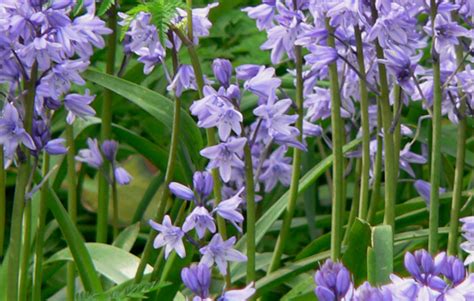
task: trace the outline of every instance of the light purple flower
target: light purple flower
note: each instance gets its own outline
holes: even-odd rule
[[[258,116],[264,120],[271,136],[275,136],[278,134],[285,136],[293,136],[295,132],[295,127],[290,125],[295,123],[298,117],[297,115],[289,115],[285,114],[288,110],[292,103],[291,99],[285,99],[272,103],[262,104],[253,110],[254,115]]]
[[[205,299],[209,297],[209,291],[211,283],[211,271],[209,267],[204,264],[200,263],[198,264],[193,264],[188,268],[183,268],[181,272],[181,278],[186,287],[190,289],[194,294],[202,299]]]
[[[95,99],[95,95],[90,95],[90,91],[87,89],[84,95],[76,94],[77,93],[67,95],[64,99],[64,104],[67,110],[69,111],[67,117],[67,123],[72,124],[77,116],[83,118],[90,116],[94,116],[96,112],[89,104]]]
[[[232,71],[233,69],[231,64],[229,60],[225,59],[215,59],[213,62],[212,66],[214,74],[219,83],[226,88],[230,85],[230,80],[232,76]]]
[[[88,147],[89,148],[80,150],[76,158],[77,161],[83,162],[93,167],[98,169],[99,168],[103,165],[104,161],[101,153],[99,148],[97,139],[93,139],[89,138],[87,140]]]
[[[168,186],[171,192],[172,193],[179,198],[183,199],[184,200],[194,200],[195,196],[193,190],[182,184],[175,182],[171,182]]]
[[[48,141],[44,147],[45,150],[48,154],[53,155],[59,155],[64,154],[68,151],[67,150],[65,146],[64,147],[65,139],[61,138],[56,138],[58,139],[53,139]]]
[[[420,196],[424,199],[427,204],[427,206],[429,206],[431,198],[431,185],[429,182],[422,180],[416,180],[414,184],[414,186]],[[439,189],[439,193],[441,194],[446,192],[445,188],[440,187]]]
[[[207,228],[212,234],[216,231],[216,227],[213,218],[205,207],[201,206],[197,206],[187,217],[182,227],[183,232],[188,232],[192,230],[192,229],[196,229],[199,238],[202,239],[204,236]]]
[[[172,82],[167,88],[168,91],[174,91],[177,96],[181,96],[182,92],[189,89],[193,90],[197,90],[197,85],[195,77],[194,71],[191,65],[181,65],[178,70]]]
[[[316,286],[315,293],[320,301],[325,301],[342,300],[346,295],[351,293],[352,285],[350,275],[348,270],[340,263],[336,263],[328,259],[320,268],[315,274],[314,279]]]
[[[218,266],[219,272],[223,275],[227,275],[227,271],[228,261],[235,262],[243,262],[247,260],[246,256],[237,250],[233,249],[236,239],[234,236],[225,241],[222,238],[220,234],[215,234],[212,238],[208,245],[200,249],[200,253],[202,254],[201,263],[205,264],[209,267],[213,267],[214,263]]]
[[[410,96],[414,91],[415,86],[412,78],[415,74],[418,64],[418,62],[422,56],[423,53],[419,53],[419,54],[415,56],[409,57],[404,50],[400,49],[390,49],[385,52],[385,59],[378,61],[386,65],[388,70],[395,78],[397,82],[404,90]]]
[[[242,188],[234,195],[228,199],[220,202],[214,209],[211,213],[217,213],[218,215],[232,223],[240,232],[242,231],[238,224],[242,223],[244,219],[243,215],[238,211],[238,209],[243,200],[240,195],[243,192],[244,188]]]
[[[6,158],[12,158],[16,150],[20,143],[24,145],[31,150],[35,150],[36,149],[34,141],[24,128],[18,112],[16,108],[11,104],[7,102],[4,107],[2,116],[0,119],[0,144],[4,146],[5,154]]]
[[[106,140],[102,143],[101,148],[105,158],[111,162],[115,162],[116,154],[117,154],[118,144],[116,141],[112,140]]]
[[[281,146],[273,152],[267,160],[266,159],[261,168],[265,171],[260,175],[259,180],[264,182],[265,186],[265,192],[271,191],[276,185],[279,180],[283,185],[288,186],[291,180],[291,172],[292,168],[291,163],[291,158],[284,156],[287,151],[287,147]]]
[[[208,167],[209,169],[218,168],[220,175],[224,182],[228,182],[231,177],[231,172],[233,167],[242,168],[244,167],[244,164],[240,157],[246,142],[246,138],[236,138],[226,142],[224,142],[217,145],[208,147],[202,150],[201,150],[200,154],[210,160]]]
[[[252,282],[242,289],[230,290],[224,292],[222,296],[217,299],[219,301],[245,301],[249,299],[255,294],[256,290],[254,287],[254,283]]]
[[[163,220],[163,224],[159,224],[149,219],[149,223],[152,228],[159,232],[159,233],[155,239],[153,245],[154,248],[157,249],[165,246],[165,259],[167,258],[172,250],[175,250],[179,257],[184,258],[186,255],[186,253],[182,239],[185,233],[178,227],[172,225],[170,217],[166,215]]]
[[[326,46],[313,45],[309,45],[308,48],[311,52],[305,56],[306,63],[311,64],[311,69],[318,71],[337,61],[338,56],[337,52],[334,48]]]
[[[236,67],[236,75],[237,79],[242,80],[249,80],[254,77],[258,74],[261,68],[261,66],[259,65],[249,64],[246,64]]]
[[[192,16],[194,44],[197,45],[199,41],[199,38],[205,37],[209,36],[210,32],[209,31],[212,25],[212,24],[209,20],[208,16],[211,9],[217,7],[220,3],[212,3],[202,8],[196,8],[192,10]],[[178,15],[178,20],[182,20],[182,19],[186,18],[187,14],[185,10],[179,8],[177,9]]]
[[[468,255],[464,262],[465,265],[468,265],[474,262],[474,216],[468,216],[470,217],[465,217],[460,219],[461,223],[463,224],[461,229],[462,231],[463,237],[467,240],[460,244],[462,250],[469,254]]]
[[[244,83],[244,88],[249,91],[258,96],[264,99],[269,99],[267,98],[273,99],[275,96],[276,90],[281,84],[281,80],[275,77],[275,69],[271,67],[267,68],[261,66],[258,73],[253,77],[248,80]]]
[[[193,174],[193,185],[196,192],[202,201],[203,200],[205,199],[212,193],[214,185],[212,174],[206,171],[200,172],[198,171]]]
[[[273,20],[275,13],[275,4],[276,0],[263,0],[261,4],[257,6],[253,7],[247,7],[241,10],[247,13],[249,17],[256,20],[257,27],[260,31],[269,29],[274,26]]]
[[[469,32],[467,29],[448,19],[445,16],[438,14],[435,19],[434,28],[434,35],[431,29],[431,24],[425,25],[425,31],[432,36],[434,36],[434,44],[436,52],[440,54],[443,54],[447,52],[459,43],[458,38],[463,36],[467,36]]]
[[[132,179],[131,175],[123,168],[121,167],[115,167],[114,170],[114,175],[115,179],[119,185],[125,185],[129,184]]]
[[[443,291],[447,286],[446,282],[439,276],[445,267],[447,261],[447,257],[445,252],[439,253],[434,259],[426,250],[416,250],[413,255],[409,252],[405,253],[404,262],[405,267],[415,280],[420,283],[429,287],[434,290],[439,291]]]

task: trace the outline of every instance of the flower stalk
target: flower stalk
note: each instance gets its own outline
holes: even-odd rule
[[[6,172],[4,166],[4,160],[5,162],[4,154],[4,150],[3,145],[0,145],[0,259],[4,254],[5,228],[6,220],[5,222],[6,216]]]
[[[255,258],[256,250],[255,233],[256,211],[254,184],[254,179],[252,159],[251,151],[250,146],[248,141],[247,141],[244,148],[245,165],[246,191],[246,197],[247,205],[246,210],[246,223],[247,227],[246,231],[247,237],[247,277],[246,279],[248,284],[255,280]]]

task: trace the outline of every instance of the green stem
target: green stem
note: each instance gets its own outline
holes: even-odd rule
[[[332,202],[332,216],[331,227],[332,231],[331,236],[331,258],[334,260],[338,260],[341,254],[342,232],[342,214],[344,199],[343,191],[344,179],[344,159],[342,150],[344,138],[344,123],[341,118],[340,107],[341,109],[341,99],[339,91],[339,82],[336,62],[329,65],[330,86],[331,96],[331,117],[332,135],[334,162],[333,163],[333,179]],[[329,19],[326,19],[326,27],[329,32],[327,43],[329,47],[335,47],[335,42],[333,34],[334,30],[329,24]]]
[[[267,271],[267,275],[278,269],[281,263],[281,258],[284,248],[288,241],[288,236],[290,231],[291,223],[295,211],[298,194],[299,181],[301,172],[301,149],[293,148],[293,155],[292,174],[291,178],[288,202],[282,225],[272,258],[271,262]],[[302,50],[300,46],[295,46],[295,51],[296,83],[296,112],[298,116],[296,127],[300,133],[298,140],[302,142],[303,106],[303,65]]]
[[[360,212],[360,201],[361,185],[360,185],[362,169],[362,159],[357,159],[355,171],[355,176],[353,194],[350,213],[344,235],[343,242],[344,246],[347,242],[348,237],[349,239],[349,234],[358,212]],[[347,188],[347,181],[346,184],[346,190]],[[344,214],[344,211],[341,213]]]
[[[98,193],[99,197],[98,206],[96,242],[107,242],[108,219],[109,199],[109,184],[104,176],[98,175]],[[117,33],[117,15],[116,6],[114,3],[108,11],[109,17],[107,23],[108,28],[112,29],[113,32],[107,37],[107,44],[106,73],[113,75],[115,70],[116,51]],[[106,140],[111,138],[112,124],[112,117],[113,95],[112,91],[105,89],[103,94],[101,131],[101,137],[102,141]],[[105,174],[109,173],[110,166],[107,163],[103,165]]]
[[[366,72],[364,58],[363,44],[361,31],[358,25],[355,28],[355,35],[357,51],[357,57],[360,75],[364,77],[359,80],[361,111],[362,133],[362,163],[360,189],[359,208],[358,217],[362,219],[366,219],[367,215],[368,202],[369,198],[369,189],[370,167],[371,164],[370,159],[370,138],[369,115],[369,102],[365,76]]]
[[[6,207],[6,174],[4,166],[4,150],[3,145],[0,145],[0,258],[3,257],[4,253],[5,229]]]
[[[26,298],[28,290],[28,281],[29,275],[28,271],[30,255],[31,239],[31,224],[32,216],[31,200],[27,200],[24,210],[23,219],[23,238],[21,256],[20,281],[20,287],[19,291],[20,295],[19,300],[26,301]]]
[[[390,225],[394,231],[395,211],[396,189],[397,174],[395,174],[396,166],[399,163],[394,161],[394,144],[393,135],[390,130],[392,123],[392,114],[390,106],[388,81],[386,68],[383,63],[379,63],[378,66],[381,92],[379,109],[381,109],[384,140],[385,192],[385,207],[384,224]],[[375,43],[376,48],[377,59],[384,59],[384,52],[377,39]],[[378,13],[375,4],[375,0],[371,0],[371,5],[372,17],[375,21],[378,17]]]
[[[15,188],[10,237],[9,247],[8,274],[7,300],[18,300],[19,277],[21,244],[22,238],[22,220],[25,202],[25,196],[27,187],[31,172],[29,151],[24,146],[21,149],[25,156],[21,161],[19,165]],[[27,91],[24,101],[25,114],[24,117],[24,127],[27,132],[31,133],[32,126],[37,77],[38,69],[36,61],[33,65],[29,81],[25,81],[25,87]]]
[[[40,193],[40,205],[38,223],[36,238],[35,251],[34,277],[33,284],[33,292],[32,301],[41,301],[41,289],[43,273],[43,255],[44,243],[45,229],[46,215],[48,210],[47,205],[48,188],[49,186],[48,180],[45,180],[41,188]],[[44,152],[43,159],[42,170],[42,174],[43,178],[48,174],[49,170],[49,164],[50,158],[48,154]]]
[[[74,139],[73,126],[68,124],[66,127],[66,141],[68,149],[67,156],[67,166],[68,208],[68,212],[73,223],[76,224],[77,220],[77,191],[76,189],[77,185],[75,165],[75,146]],[[75,292],[75,266],[73,262],[67,263],[67,300],[74,300]]]
[[[429,230],[428,248],[431,254],[437,253],[438,247],[438,237],[439,215],[439,192],[441,172],[441,154],[440,150],[441,144],[441,105],[442,97],[440,73],[440,59],[434,48],[434,40],[433,42],[432,50],[433,66],[433,109],[432,132],[432,146],[431,177],[430,175],[431,189],[430,194],[431,196],[429,212]],[[434,25],[437,12],[437,0],[430,0],[431,10],[431,20],[433,32],[434,32]]]
[[[246,231],[247,237],[247,277],[246,279],[248,284],[255,280],[255,257],[256,251],[255,232],[256,212],[254,184],[254,179],[252,159],[251,151],[250,146],[248,140],[244,148],[245,163],[246,191],[247,208],[246,215],[246,221],[247,227]]]
[[[394,126],[392,125],[393,132],[394,150],[394,162],[399,162],[401,143],[401,122],[399,119]],[[401,109],[402,103],[402,99],[403,91],[399,85],[394,85],[394,113],[393,111],[394,121],[400,116],[396,116]],[[395,163],[395,170],[394,172],[397,176],[399,173],[399,164]]]
[[[114,240],[116,239],[119,233],[119,221],[118,202],[117,184],[115,178],[116,177],[113,177],[112,186],[112,198],[113,204],[112,202],[113,208],[113,236]]]
[[[465,116],[466,104],[461,87],[458,91],[460,95],[461,101],[458,111],[460,116],[457,131],[457,145],[456,162],[454,183],[450,222],[450,227],[448,239],[448,245],[447,250],[449,255],[457,255],[458,251],[459,219],[459,215],[462,199],[463,180],[465,155],[466,139],[467,135],[466,131],[467,127],[467,121]],[[463,49],[458,45],[456,48],[456,57],[458,65],[460,65],[462,70],[464,66]],[[453,20],[458,20],[456,14],[453,14]]]
[[[367,218],[367,220],[371,225],[373,224],[376,212],[380,198],[380,192],[382,176],[382,139],[379,134],[381,131],[381,113],[378,109],[377,120],[377,135],[376,139],[377,143],[377,151],[375,159],[374,170],[374,179],[371,198],[370,202],[370,206]]]

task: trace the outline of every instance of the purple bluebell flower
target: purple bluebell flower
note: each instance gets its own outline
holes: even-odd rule
[[[410,151],[410,145],[406,145],[400,152],[399,163],[400,168],[408,173],[410,176],[415,177],[415,174],[410,164],[424,164],[428,161],[427,160],[426,158]]]
[[[89,138],[87,140],[88,147],[89,148],[80,150],[76,158],[77,161],[86,163],[92,167],[99,169],[103,164],[104,162],[102,155],[100,151],[97,139],[93,139]]]
[[[413,255],[409,252],[405,253],[404,262],[405,267],[415,280],[420,283],[429,287],[434,290],[438,291],[442,291],[446,288],[447,284],[440,276],[447,262],[447,257],[445,252],[439,253],[434,259],[426,250],[416,250]]]
[[[347,28],[362,23],[359,12],[360,7],[359,6],[359,1],[353,0],[342,0],[328,11],[326,15],[330,18],[330,25],[334,27],[342,26],[343,28]]]
[[[291,99],[284,99],[273,103],[262,104],[253,110],[254,115],[259,117],[266,122],[266,126],[269,130],[269,134],[272,136],[279,134],[286,136],[293,136],[295,127],[290,125],[295,123],[298,117],[297,115],[289,115],[285,114],[288,110],[292,103]]]
[[[442,54],[446,53],[459,43],[458,38],[463,36],[467,36],[469,32],[467,29],[450,20],[442,15],[438,14],[434,22],[434,29],[435,31],[433,35],[431,24],[426,25],[424,30],[430,35],[434,37],[434,48],[438,54]]]
[[[404,90],[409,96],[414,92],[415,86],[412,78],[415,74],[418,64],[418,62],[422,56],[422,52],[417,55],[410,57],[401,49],[390,49],[385,52],[385,59],[378,61],[386,65],[388,70],[395,78],[397,82]]]
[[[276,7],[276,0],[263,0],[261,4],[257,6],[253,7],[247,7],[241,10],[247,13],[249,17],[256,20],[257,27],[260,31],[269,29],[274,26],[273,20],[274,18]]]
[[[59,155],[64,154],[68,151],[67,150],[65,146],[64,147],[65,139],[61,138],[56,138],[58,139],[52,139],[48,141],[44,147],[45,150],[48,154],[53,155]]]
[[[232,76],[232,71],[233,69],[230,61],[226,59],[215,59],[213,62],[212,66],[214,74],[219,83],[226,88],[230,86],[230,80]]]
[[[53,42],[49,40],[44,36],[40,37],[37,37],[30,43],[20,50],[19,56],[20,55],[25,65],[29,66],[33,65],[34,61],[38,61],[38,69],[44,71],[51,67],[52,62],[60,62],[62,58],[61,55],[61,51],[62,47],[61,44]]]
[[[340,263],[336,263],[328,259],[320,268],[316,273],[314,277],[316,285],[315,293],[319,300],[326,301],[343,300],[347,294],[351,294],[352,286],[350,275],[349,271]]]
[[[369,282],[366,281],[360,286],[355,290],[353,300],[356,301],[392,301],[391,296],[391,294],[386,290],[381,289],[377,287],[372,287]]]
[[[119,185],[125,185],[129,184],[132,179],[131,175],[122,167],[118,167],[120,166],[114,168],[114,175],[115,179]]]
[[[116,153],[117,155],[118,144],[116,141],[112,140],[106,140],[102,143],[101,148],[103,153],[106,159],[110,161],[110,162],[114,162],[115,161]]]
[[[183,268],[181,272],[181,278],[186,287],[190,289],[193,293],[201,299],[199,300],[206,300],[209,296],[209,291],[211,283],[211,271],[209,267],[204,264],[201,263],[197,264],[193,264],[188,268]]]
[[[64,99],[64,104],[67,110],[69,111],[67,117],[67,123],[72,124],[77,116],[83,118],[90,116],[94,116],[96,112],[89,104],[94,100],[95,96],[94,95],[90,95],[90,91],[87,89],[84,95],[74,93],[67,95]]]
[[[431,185],[429,182],[422,180],[417,180],[414,182],[414,186],[420,196],[424,199],[427,204],[427,206],[429,206],[431,198]],[[442,187],[439,188],[439,193],[441,194],[446,192],[446,189]]]
[[[331,115],[331,102],[330,93],[328,89],[316,87],[314,89],[314,93],[307,95],[303,105],[307,109],[305,118],[312,122],[329,118]],[[340,109],[341,113],[341,117],[348,118],[352,115],[342,107]]]
[[[182,239],[185,233],[178,227],[172,225],[170,217],[166,215],[163,220],[162,224],[157,223],[152,220],[149,220],[149,223],[152,228],[159,232],[159,233],[155,239],[153,245],[154,248],[157,249],[165,246],[165,258],[167,258],[172,250],[175,250],[179,257],[184,258],[186,255],[186,253]]]
[[[193,178],[193,185],[196,192],[202,201],[203,200],[205,199],[212,193],[214,185],[212,174],[206,171],[200,172],[199,171],[194,173]]]
[[[424,300],[430,301],[431,300],[436,300],[441,294],[437,291],[432,289],[428,286],[426,286],[418,282],[411,278],[401,278],[393,274],[390,277],[391,283],[383,287],[391,294],[391,300],[403,301]]]
[[[208,147],[202,150],[201,150],[200,154],[210,160],[208,167],[209,169],[218,168],[221,177],[226,184],[230,180],[231,176],[231,172],[234,167],[240,168],[244,167],[244,164],[240,157],[246,142],[246,138],[236,138],[226,142],[224,142],[217,145]]]
[[[252,282],[242,289],[237,289],[225,291],[222,296],[217,299],[217,301],[245,301],[249,299],[255,294],[256,290],[254,287],[254,283]]]
[[[462,261],[458,258],[454,256],[448,256],[447,261],[444,267],[441,272],[447,279],[451,282],[452,286],[456,286],[464,281],[467,275],[466,270]]]
[[[265,188],[265,192],[271,191],[276,185],[279,182],[286,186],[290,185],[291,177],[291,172],[292,168],[291,163],[291,158],[284,156],[287,151],[287,147],[281,146],[271,154],[267,160],[265,160],[262,166],[263,172],[259,177],[260,181],[264,182]]]
[[[226,275],[227,271],[228,261],[235,262],[243,262],[247,260],[246,256],[237,250],[233,249],[236,239],[234,236],[225,241],[222,238],[220,234],[215,234],[212,238],[208,245],[200,249],[200,253],[202,254],[201,262],[209,267],[213,267],[214,263],[218,266],[219,271],[222,275]]]
[[[236,67],[236,75],[237,79],[242,80],[249,80],[254,77],[258,74],[261,68],[261,66],[259,65],[249,64],[246,64]]]
[[[208,16],[211,9],[217,7],[220,3],[212,3],[202,8],[196,8],[192,10],[193,34],[194,40],[194,44],[197,45],[199,41],[199,38],[205,37],[209,36],[210,32],[210,28],[212,27],[212,23],[209,20]],[[186,18],[187,14],[185,10],[179,8],[177,9],[178,15],[177,20],[178,22],[183,19]]]
[[[191,65],[181,65],[178,69],[174,78],[170,85],[167,88],[168,91],[174,91],[177,96],[181,96],[182,92],[189,89],[193,90],[197,90],[197,85],[195,76],[194,71]]]
[[[281,80],[275,77],[275,69],[271,67],[267,68],[261,66],[257,74],[253,77],[247,80],[244,84],[244,88],[249,91],[263,99],[269,99],[267,98],[273,99],[275,95],[277,89],[281,84]]]
[[[308,48],[310,50],[310,54],[306,55],[305,58],[306,62],[311,65],[312,70],[319,70],[324,68],[328,65],[336,62],[338,57],[337,51],[333,47],[314,45],[309,45]]]
[[[213,218],[205,207],[201,206],[197,206],[187,217],[182,227],[183,232],[188,232],[195,228],[197,235],[201,240],[204,236],[207,228],[212,234],[217,230]]]
[[[172,193],[179,198],[183,199],[184,200],[194,200],[195,196],[193,190],[182,184],[175,182],[171,182],[168,186],[171,192]]]
[[[214,209],[211,213],[216,213],[223,218],[230,222],[241,232],[241,228],[238,224],[242,223],[244,219],[243,215],[238,211],[238,209],[243,200],[240,196],[244,189],[245,188],[241,188],[238,192],[228,199],[220,202]]]
[[[31,150],[35,150],[36,148],[34,141],[24,128],[18,112],[16,108],[11,104],[7,102],[4,106],[1,118],[0,119],[0,144],[4,146],[5,154],[6,158],[13,158],[15,151],[20,144],[20,143],[24,145]]]
[[[462,250],[469,254],[465,260],[463,264],[468,265],[474,262],[474,216],[468,216],[470,217],[465,217],[460,219],[462,226],[461,230],[462,230],[463,237],[467,240],[460,244],[460,246]]]

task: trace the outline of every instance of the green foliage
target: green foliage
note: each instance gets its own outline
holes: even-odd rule
[[[97,293],[93,294],[89,293],[80,293],[75,295],[75,300],[79,301],[112,300],[116,301],[127,300],[131,298],[147,298],[146,294],[150,293],[157,290],[162,287],[166,286],[168,283],[161,283],[158,281],[154,282],[146,282],[135,284],[136,283],[131,283],[123,287],[118,290],[113,290],[102,293]]]
[[[96,14],[98,15],[96,16],[101,16],[107,12],[114,4],[115,0],[103,0]]]

